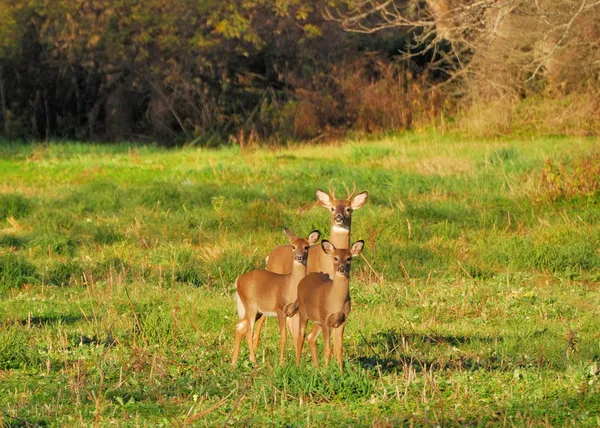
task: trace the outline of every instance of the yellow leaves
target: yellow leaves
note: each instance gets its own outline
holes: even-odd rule
[[[322,36],[322,32],[319,28],[312,24],[306,24],[302,27],[305,33],[307,38],[314,38]]]
[[[227,28],[227,23],[225,20],[221,20],[215,27],[215,31],[218,33],[223,34],[226,32]]]

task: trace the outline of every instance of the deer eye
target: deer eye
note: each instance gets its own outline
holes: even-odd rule
[[[336,262],[339,261],[339,257],[338,256],[334,256],[336,257],[334,258]]]
[[[304,247],[304,250],[308,250],[309,248],[308,244],[307,246],[306,244]]]
[[[331,207],[331,211],[334,212],[335,211],[335,207]]]
[[[295,250],[296,250],[297,247],[295,245],[292,246],[294,251]]]

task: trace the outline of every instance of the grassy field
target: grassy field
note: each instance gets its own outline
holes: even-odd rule
[[[139,426],[171,425],[378,426],[416,425],[449,426],[600,426],[600,221],[599,140],[560,138],[493,141],[478,141],[432,135],[410,134],[344,142],[337,145],[300,147],[276,150],[225,148],[217,151],[192,148],[173,150],[121,145],[0,145],[0,426],[61,425]],[[237,275],[262,265],[270,249],[285,242],[284,225],[303,235],[316,228],[328,236],[328,212],[315,204],[315,189],[326,189],[331,178],[341,193],[344,184],[371,193],[366,206],[354,214],[352,239],[365,239],[365,259],[354,263],[351,286],[353,306],[345,333],[346,372],[342,376],[336,366],[314,370],[306,351],[301,368],[295,368],[290,341],[285,366],[279,368],[277,323],[267,320],[259,353],[260,365],[253,370],[244,343],[237,370],[229,368],[236,317],[232,282]]]

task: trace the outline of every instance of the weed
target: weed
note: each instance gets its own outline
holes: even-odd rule
[[[541,196],[553,201],[561,199],[582,199],[590,202],[597,203],[600,195],[600,151],[596,151],[586,155],[580,155],[570,159],[565,159],[558,163],[549,158],[547,159],[541,172]]]

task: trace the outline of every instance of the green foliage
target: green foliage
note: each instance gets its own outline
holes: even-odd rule
[[[71,280],[80,282],[83,270],[79,262],[74,260],[72,261],[55,263],[49,268],[45,276],[45,281],[51,285],[64,286],[69,285]]]
[[[359,367],[349,367],[342,376],[335,362],[327,369],[318,370],[308,368],[304,366],[297,368],[292,364],[276,369],[274,373],[274,384],[277,388],[311,401],[320,402],[326,402],[334,400],[340,402],[360,400],[369,398],[373,390],[372,380],[365,371]]]
[[[39,356],[36,349],[31,340],[32,335],[25,332],[23,328],[18,326],[13,326],[0,329],[0,370],[7,370],[26,369],[33,365],[37,365],[39,361]]]
[[[25,284],[32,284],[38,282],[38,275],[36,267],[32,264],[24,257],[9,253],[7,254],[0,255],[0,293],[3,293],[12,288],[19,288]]]
[[[33,205],[31,201],[23,196],[17,193],[13,194],[0,194],[0,220],[4,219],[8,217],[13,217],[17,219],[25,217],[31,210]]]

